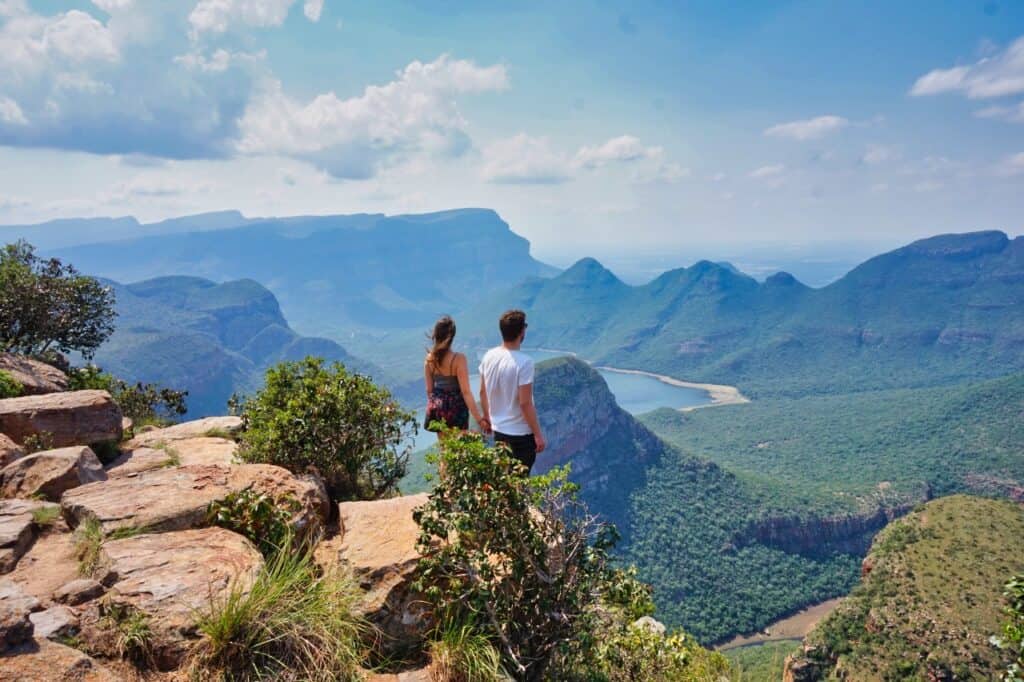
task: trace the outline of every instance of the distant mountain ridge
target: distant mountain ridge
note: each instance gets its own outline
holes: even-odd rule
[[[736,384],[756,395],[793,395],[914,386],[998,376],[1024,367],[1024,236],[1012,240],[1000,231],[931,237],[868,260],[837,281],[818,290],[807,287],[785,272],[759,282],[733,268],[706,261],[664,273],[644,286],[628,286],[594,259],[585,258],[554,278],[530,280],[487,299],[462,317],[472,338],[487,339],[495,310],[519,306],[529,311],[531,344],[571,350],[602,364],[660,372],[699,381]]]
[[[428,214],[387,216],[374,214],[247,219],[235,214],[195,216],[137,229],[134,239],[122,236],[133,225],[117,223],[118,240],[48,249],[48,254],[74,264],[83,272],[124,282],[186,273],[217,281],[248,278],[262,283],[276,295],[290,322],[304,332],[341,339],[356,331],[421,328],[443,313],[462,309],[489,293],[532,276],[550,276],[558,271],[530,257],[530,242],[515,234],[494,211],[483,209],[459,209]],[[0,235],[10,240],[20,237],[41,240],[48,232],[45,226],[0,229]],[[163,229],[167,233],[147,236],[147,229]]]
[[[178,276],[157,278],[131,284],[103,281],[114,289],[118,315],[115,332],[96,354],[95,362],[106,370],[129,381],[155,382],[169,387],[188,390],[189,417],[224,414],[227,400],[233,392],[246,393],[261,385],[266,368],[282,360],[298,360],[310,354],[342,362],[352,370],[372,375],[379,381],[387,382],[383,372],[371,364],[354,357],[338,344],[327,339],[300,336],[289,327],[273,294],[254,280],[238,280],[219,284],[202,278]]]

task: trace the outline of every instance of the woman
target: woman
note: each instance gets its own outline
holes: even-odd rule
[[[435,323],[431,337],[433,345],[426,355],[424,366],[425,385],[428,401],[424,426],[429,430],[433,421],[443,422],[447,427],[465,430],[469,428],[469,414],[485,431],[489,431],[490,425],[480,412],[470,386],[466,355],[450,350],[457,330],[452,317],[444,316]]]

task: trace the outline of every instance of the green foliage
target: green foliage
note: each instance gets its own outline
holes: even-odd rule
[[[61,515],[59,507],[54,505],[48,505],[33,510],[31,515],[33,524],[41,528],[48,528],[54,525]]]
[[[242,681],[270,679],[288,682],[333,682],[337,680],[359,680],[358,666],[363,654],[361,640],[367,625],[353,613],[362,593],[352,576],[338,571],[320,572],[310,551],[280,551],[270,555],[250,588],[240,582],[233,585],[224,597],[213,601],[208,608],[197,614],[197,626],[202,638],[196,648],[191,668],[195,678]]]
[[[137,665],[144,667],[152,664],[153,657],[152,653],[153,634],[146,614],[128,605],[114,603],[105,601],[100,604],[100,612],[103,623],[114,631],[115,645],[118,655],[133,662]]]
[[[594,663],[589,665],[590,670],[584,679],[605,682],[632,682],[636,680],[651,682],[676,682],[717,681],[728,675],[730,668],[728,661],[720,654],[703,649],[693,638],[682,632],[667,634],[660,633],[642,624],[628,624],[609,628],[600,639]]]
[[[22,385],[18,382],[7,372],[0,370],[0,399],[11,398],[20,396],[23,391]]]
[[[825,673],[839,665],[851,679],[930,679],[991,680],[1008,670],[1020,653],[1019,641],[1002,649],[987,644],[990,636],[999,629],[1003,615],[998,604],[1005,577],[1024,570],[1024,556],[1019,552],[1020,538],[1024,536],[1024,513],[1015,503],[956,495],[928,502],[922,509],[892,523],[878,538],[865,563],[868,573],[846,599],[807,636],[811,660]],[[1017,606],[1024,605],[1024,582],[1008,586],[1006,593],[1011,602],[1018,597]]]
[[[375,385],[365,376],[350,373],[339,362],[326,367],[321,359],[309,357],[301,361],[281,363],[267,371],[265,387],[243,405],[243,432],[238,456],[244,461],[276,464],[295,472],[303,472],[314,466],[324,478],[330,495],[334,500],[373,499],[392,494],[405,471],[410,448],[406,443],[417,427],[412,413],[402,409],[388,391]]]
[[[35,255],[34,248],[24,240],[0,249],[0,290],[5,294],[0,300],[0,349],[27,355],[45,354],[52,350],[63,352],[77,351],[87,358],[92,357],[96,350],[112,333],[115,315],[113,292],[93,278],[81,275],[73,266],[63,264],[57,259],[42,259]]]
[[[74,555],[78,562],[78,573],[86,578],[94,575],[100,566],[101,552],[104,536],[103,527],[95,517],[87,517],[74,531]]]
[[[120,408],[123,415],[131,418],[136,427],[149,424],[163,426],[171,423],[187,412],[186,399],[189,391],[180,391],[159,386],[155,384],[146,384],[139,382],[133,385],[115,377],[94,365],[74,368],[69,372],[69,390],[95,389],[108,391]]]
[[[1024,682],[1024,573],[1012,577],[1006,584],[1003,594],[1007,604],[1005,610],[1007,618],[1002,627],[1002,635],[993,639],[993,643],[1000,648],[1006,650],[1013,659],[1002,677],[1003,682]]]
[[[22,446],[26,454],[31,454],[47,450],[53,449],[54,445],[54,438],[51,432],[45,431],[28,435],[23,441]]]
[[[437,636],[429,645],[431,679],[437,682],[502,682],[511,679],[503,669],[500,654],[487,637],[468,624],[449,624],[439,628]]]
[[[293,537],[291,524],[293,515],[300,507],[298,501],[289,496],[276,500],[267,494],[258,492],[249,487],[239,491],[230,493],[222,501],[215,501],[210,504],[207,513],[208,523],[236,532],[246,537],[256,545],[264,556],[268,556],[274,552],[288,549]]]
[[[786,657],[797,652],[801,649],[800,644],[791,640],[771,641],[761,644],[739,647],[727,650],[723,652],[735,671],[739,682],[779,682],[783,677],[784,664]]]

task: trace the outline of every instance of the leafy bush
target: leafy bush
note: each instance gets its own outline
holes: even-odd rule
[[[412,413],[404,410],[388,391],[373,384],[369,378],[349,372],[339,362],[325,368],[323,359],[308,357],[302,361],[281,363],[267,371],[265,387],[242,405],[243,428],[239,456],[243,461],[276,464],[297,473],[314,466],[325,480],[329,494],[334,500],[373,499],[392,494],[405,471],[411,447],[409,437],[415,433],[416,422]]]
[[[276,551],[289,549],[292,538],[291,522],[293,515],[300,506],[297,500],[288,496],[279,500],[249,488],[228,494],[223,500],[211,502],[207,514],[208,522],[243,535],[255,544],[265,557]]]
[[[440,628],[437,639],[430,644],[430,675],[433,682],[499,682],[512,680],[502,668],[500,654],[486,637],[468,624],[454,624]]]
[[[153,664],[153,634],[147,615],[131,606],[101,601],[100,610],[103,625],[111,630],[118,655],[132,661],[137,665],[144,667]]]
[[[59,259],[42,259],[35,255],[34,248],[24,240],[0,248],[0,290],[5,294],[0,300],[0,349],[27,355],[44,355],[54,350],[62,352],[77,351],[89,359],[114,330],[113,323],[115,316],[113,291],[93,278],[81,275],[73,266],[63,264]]]
[[[0,399],[17,397],[21,395],[23,391],[22,385],[18,382],[5,371],[0,370]]]
[[[189,391],[180,391],[153,384],[136,383],[132,385],[106,372],[93,364],[72,369],[69,373],[69,390],[106,390],[121,409],[122,414],[132,419],[135,426],[150,424],[159,425],[166,425],[187,412],[186,399]]]
[[[1004,596],[1007,602],[1006,612],[1008,619],[1003,626],[1002,636],[993,638],[993,642],[1000,648],[1008,650],[1014,659],[1002,677],[1004,682],[1024,682],[1024,574],[1012,577],[1005,585]]]
[[[198,614],[197,625],[202,638],[196,648],[192,664],[193,676],[202,679],[309,681],[359,680],[358,665],[362,657],[361,637],[367,626],[352,612],[362,593],[350,575],[339,572],[320,573],[309,551],[272,553],[249,590],[242,584],[235,584],[223,599],[216,600],[204,611]]]

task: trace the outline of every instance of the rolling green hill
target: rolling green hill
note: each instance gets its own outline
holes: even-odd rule
[[[1008,655],[988,642],[1003,622],[1001,593],[1004,582],[1024,568],[1024,553],[1020,552],[1024,529],[1024,507],[1007,501],[987,500],[958,495],[930,502],[907,517],[891,524],[877,537],[864,564],[864,577],[850,596],[805,639],[805,653],[789,666],[800,670],[802,680],[832,679],[859,680],[995,680],[1009,666]]]
[[[999,231],[932,237],[871,259],[822,289],[810,289],[783,272],[760,283],[730,268],[706,261],[667,272],[644,286],[628,287],[594,260],[586,258],[553,279],[534,279],[485,300],[460,320],[472,338],[492,338],[496,311],[515,306],[529,311],[531,344],[572,350],[600,364],[654,371],[692,380],[734,384],[753,396],[793,396],[933,385],[995,377],[1024,367],[1024,237],[1011,240]]]

